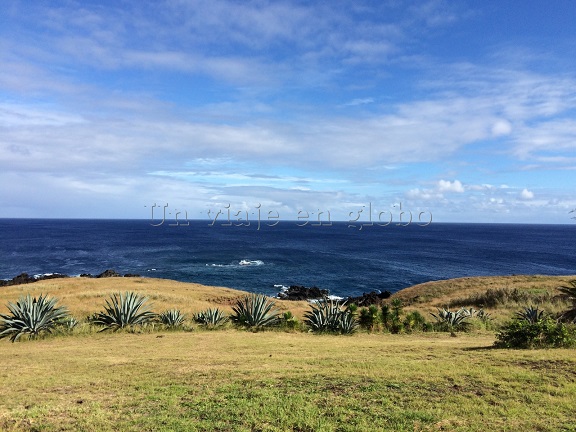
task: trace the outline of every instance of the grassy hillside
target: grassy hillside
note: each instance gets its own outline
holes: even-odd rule
[[[186,283],[163,279],[145,278],[121,278],[83,278],[51,279],[30,284],[5,287],[0,287],[0,313],[6,311],[5,305],[7,301],[15,301],[20,295],[28,293],[35,295],[46,293],[56,297],[79,319],[100,310],[110,294],[121,291],[133,291],[144,294],[150,298],[156,312],[176,307],[189,314],[211,307],[220,307],[228,312],[238,298],[245,296],[245,292],[223,287],[213,287],[192,283]],[[429,282],[404,289],[393,295],[391,299],[400,297],[408,310],[417,310],[427,317],[439,307],[458,308],[462,306],[481,308],[465,300],[477,294],[485,294],[487,290],[505,289],[510,291],[516,289],[530,300],[517,302],[509,299],[504,303],[484,308],[492,313],[500,321],[506,319],[522,306],[536,303],[551,313],[565,308],[566,304],[559,299],[553,298],[559,294],[556,287],[568,285],[576,276],[550,276],[534,275],[527,276],[471,277]],[[300,319],[309,306],[305,301],[300,302],[276,300],[277,306],[282,311],[289,310]]]
[[[498,323],[508,319],[520,308],[531,305],[538,306],[550,313],[555,313],[567,308],[570,305],[559,296],[558,286],[570,286],[570,281],[576,280],[575,276],[513,275],[506,276],[468,277],[423,283],[400,291],[394,294],[392,298],[400,298],[409,310],[418,310],[424,313],[434,311],[440,307],[455,309],[462,307],[468,307],[483,308],[491,313]]]
[[[79,319],[101,310],[107,298],[115,292],[134,291],[145,295],[149,298],[154,310],[158,312],[172,308],[177,308],[186,313],[191,314],[210,307],[218,307],[229,312],[236,300],[248,293],[228,288],[205,286],[200,284],[179,282],[165,279],[121,277],[96,279],[88,278],[69,278],[44,280],[29,284],[4,287],[0,287],[0,313],[6,311],[5,307],[6,301],[16,301],[21,294],[38,295],[42,293],[57,297],[60,301],[59,303],[67,306],[71,313]],[[289,309],[300,316],[308,307],[306,302],[277,301],[277,307],[281,310]]]
[[[576,362],[573,350],[506,350],[493,348],[494,333],[483,331],[451,337],[449,333],[382,334],[361,332],[353,336],[320,335],[274,331],[255,333],[231,329],[210,331],[196,329],[192,331],[163,331],[136,333],[81,333],[13,343],[0,339],[0,431],[368,431],[454,431],[563,431],[574,430],[574,401],[576,397]],[[113,292],[131,290],[149,295],[157,311],[177,307],[189,314],[214,305],[230,311],[230,305],[245,292],[156,279],[133,278],[85,279],[52,279],[27,285],[0,288],[2,311],[7,300],[16,300],[21,293],[56,295],[79,319],[101,309],[105,298]],[[540,295],[566,283],[576,277],[513,276],[500,278],[466,278],[419,285],[395,294],[413,309],[424,312],[485,293],[487,289],[509,288]],[[305,302],[278,302],[279,307],[300,316],[308,307]],[[495,307],[495,313],[506,315],[518,307],[513,302]]]

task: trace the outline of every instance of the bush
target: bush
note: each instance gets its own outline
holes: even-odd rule
[[[365,307],[361,307],[358,321],[361,326],[369,330],[374,330],[374,328],[378,322],[378,307],[375,305],[371,305],[367,308]]]
[[[20,297],[16,304],[8,302],[7,307],[11,314],[0,314],[0,338],[10,337],[11,343],[19,340],[24,334],[31,338],[37,338],[42,332],[51,333],[53,329],[67,317],[69,311],[64,307],[56,307],[57,299],[41,295],[37,298],[29,295],[25,297]]]
[[[94,324],[106,326],[100,331],[104,331],[109,329],[116,330],[137,325],[141,326],[155,319],[156,315],[148,309],[145,305],[148,299],[146,297],[133,292],[126,292],[126,293],[113,294],[106,302],[105,311],[97,313],[92,320]]]
[[[285,311],[282,315],[280,319],[281,326],[286,329],[288,329],[293,330],[297,328],[299,323],[297,318],[293,316],[293,314],[289,311]]]
[[[276,302],[269,301],[265,295],[253,294],[237,301],[236,305],[232,308],[234,313],[231,317],[232,321],[238,325],[254,329],[258,329],[277,324],[279,323],[278,314],[277,310],[274,307]]]
[[[576,326],[558,322],[548,317],[535,322],[523,319],[516,319],[505,324],[496,336],[497,340],[494,346],[505,348],[559,348],[576,346]]]
[[[358,324],[353,314],[347,310],[343,310],[342,306],[339,302],[334,300],[325,299],[311,306],[311,310],[304,314],[306,324],[313,332],[326,332],[344,334],[350,334],[355,332]]]
[[[404,329],[405,326],[401,319],[402,314],[403,310],[403,304],[401,299],[395,298],[388,304],[383,304],[380,311],[381,321],[385,329],[389,331],[394,334],[401,333]]]
[[[403,322],[405,331],[409,332],[416,331],[426,331],[427,328],[426,325],[427,324],[425,318],[417,311],[412,311],[406,315]]]
[[[389,304],[382,304],[381,309],[381,319],[383,326],[387,329],[389,329],[391,324],[392,319],[392,315]]]

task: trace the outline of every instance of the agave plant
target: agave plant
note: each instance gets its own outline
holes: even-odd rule
[[[69,317],[59,321],[59,322],[65,329],[70,331],[74,329],[79,323],[79,322],[76,318],[72,317]]]
[[[217,308],[214,309],[210,308],[194,315],[194,320],[198,323],[206,326],[212,328],[217,327],[224,324],[228,321],[228,317],[224,313],[224,312]]]
[[[340,302],[333,300],[325,299],[311,306],[311,311],[307,311],[304,315],[305,321],[312,331],[319,332],[329,332],[347,334],[353,333],[356,329],[358,324],[353,314],[344,310]]]
[[[559,318],[562,321],[567,322],[571,322],[576,323],[576,279],[569,282],[572,286],[569,287],[567,286],[558,287],[558,290],[562,292],[564,298],[572,302],[572,307],[566,311],[561,314]]]
[[[106,302],[105,311],[97,313],[93,322],[94,324],[106,326],[100,331],[104,331],[109,329],[116,330],[129,326],[140,325],[146,324],[155,318],[157,315],[150,311],[145,304],[148,299],[145,296],[132,292],[113,294]]]
[[[237,301],[236,305],[232,307],[234,313],[232,314],[231,318],[234,323],[246,327],[256,329],[272,325],[278,323],[278,311],[274,308],[275,302],[269,300],[265,295],[255,294],[251,294]]]
[[[523,320],[533,324],[537,323],[541,321],[545,318],[545,314],[543,310],[541,310],[537,307],[529,306],[531,307],[525,307],[523,310],[516,313],[516,317],[521,320]]]
[[[477,311],[476,316],[478,319],[484,323],[487,323],[492,320],[491,314],[483,310],[485,309],[479,309],[481,310]]]
[[[430,313],[436,319],[436,323],[437,327],[443,328],[449,331],[453,331],[455,330],[464,328],[468,323],[465,321],[471,316],[470,311],[465,309],[461,309],[457,311],[451,311],[447,309],[443,308],[442,309],[438,308],[438,314]]]
[[[168,310],[163,312],[158,315],[160,322],[166,326],[172,328],[178,327],[182,325],[185,319],[185,315],[181,313],[181,311],[177,309]]]
[[[340,318],[339,327],[339,332],[342,334],[351,334],[355,332],[358,326],[357,320],[352,313],[343,312]]]
[[[23,335],[27,335],[31,338],[36,338],[40,333],[44,332],[51,333],[55,326],[69,314],[65,307],[56,307],[57,299],[41,295],[37,298],[29,295],[20,298],[15,304],[10,302],[6,305],[11,314],[0,314],[0,338],[10,337],[12,343],[20,339]]]

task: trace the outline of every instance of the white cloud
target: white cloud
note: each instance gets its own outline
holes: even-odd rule
[[[492,127],[492,134],[495,136],[504,136],[509,135],[512,131],[512,126],[509,121],[503,120],[497,120]]]
[[[520,192],[520,198],[523,200],[532,200],[534,197],[534,193],[531,191],[525,188]]]
[[[438,183],[438,190],[441,192],[451,192],[462,193],[464,192],[464,188],[462,184],[459,180],[456,180],[452,182],[444,180],[440,180]]]

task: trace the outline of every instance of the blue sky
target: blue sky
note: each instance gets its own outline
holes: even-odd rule
[[[190,219],[204,218],[220,209],[276,211],[282,219],[295,219],[301,209],[311,214],[329,210],[333,219],[347,220],[360,209],[372,207],[373,215],[386,211],[430,212],[437,222],[574,223],[569,212],[576,207],[576,3],[571,0],[541,1],[228,1],[29,1],[3,0],[0,25],[0,217],[148,218],[152,204],[167,206],[168,212],[185,211]]]

